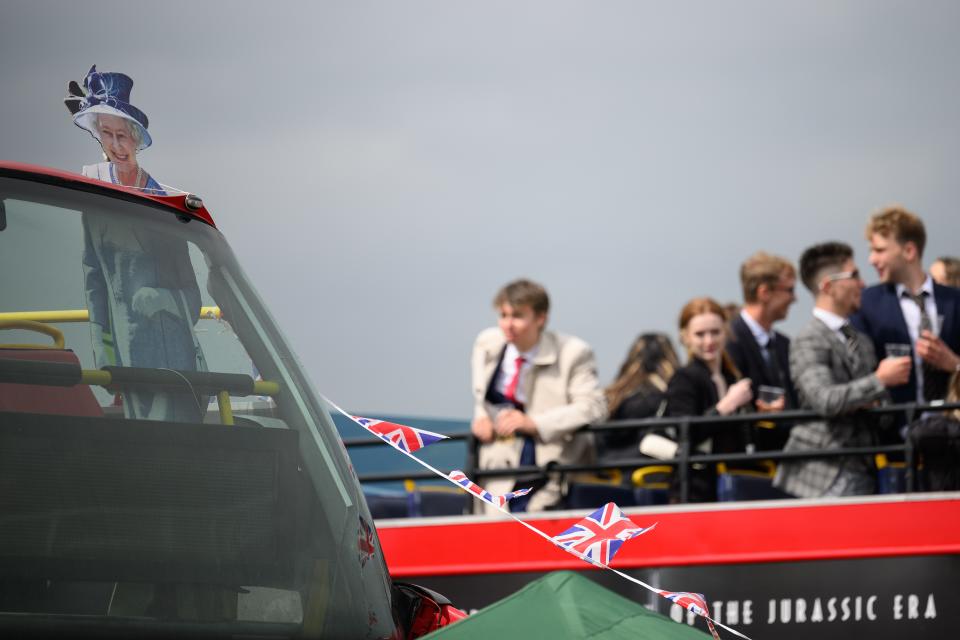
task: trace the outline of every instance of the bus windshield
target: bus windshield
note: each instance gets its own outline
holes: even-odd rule
[[[0,181],[0,628],[53,625],[80,618],[87,627],[158,633],[359,638],[388,638],[395,633],[389,578],[369,512],[332,420],[217,229],[161,205],[86,186],[81,190],[13,176]]]

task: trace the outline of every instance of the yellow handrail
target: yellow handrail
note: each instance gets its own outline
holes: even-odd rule
[[[83,384],[106,387],[110,385],[112,380],[111,374],[109,372],[102,370],[81,370],[81,377],[80,382]]]
[[[723,462],[717,463],[717,473],[735,473],[741,475],[746,475],[758,477],[771,478],[776,474],[776,463],[770,460],[757,461],[758,466],[763,467],[763,469],[730,469],[727,464]]]
[[[40,311],[10,312],[0,313],[0,321],[29,321],[45,323],[89,322],[89,312],[84,309],[79,310],[62,310]],[[219,306],[201,307],[199,319],[220,319],[222,315]]]
[[[650,488],[655,489],[665,489],[669,488],[669,481],[664,481],[655,482],[648,480],[648,476],[661,474],[667,476],[673,473],[673,467],[665,465],[651,465],[635,469],[632,475],[632,482],[634,487]]]
[[[235,424],[232,411],[232,406],[230,400],[230,395],[228,391],[220,391],[217,395],[218,406],[219,408],[221,420],[221,424],[228,425],[233,425]]]
[[[48,327],[44,323],[89,322],[89,312],[85,310],[56,310],[54,311],[12,312],[0,313],[0,327],[33,330],[47,334],[54,338],[55,344],[51,346],[41,345],[0,345],[10,347],[28,347],[38,349],[53,348],[64,349],[64,338],[62,332],[53,327]],[[81,383],[106,387],[111,386],[112,378],[108,371],[81,369]],[[225,390],[216,393],[221,417],[221,423],[225,425],[235,425],[230,400],[230,392]],[[280,392],[280,384],[272,381],[256,380],[253,384],[253,395],[276,397]],[[201,307],[200,319],[218,319],[222,317],[220,308],[216,306]]]
[[[54,340],[54,344],[50,345],[34,344],[0,344],[0,347],[14,349],[56,349],[60,350],[64,349],[65,342],[63,333],[59,329],[40,323],[26,320],[0,319],[0,329],[17,329],[33,331],[49,336]]]
[[[902,461],[890,461],[886,454],[881,453],[879,454],[875,454],[875,463],[878,470],[888,467],[901,468],[905,468],[906,464]]]
[[[254,381],[253,394],[251,395],[260,395],[264,396],[275,397],[280,394],[280,385],[278,382],[260,380]]]

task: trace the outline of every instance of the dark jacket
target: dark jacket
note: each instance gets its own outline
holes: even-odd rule
[[[628,420],[649,418],[661,415],[661,411],[665,409],[666,397],[665,392],[647,381],[620,403],[614,410],[610,417],[611,420]],[[639,451],[639,446],[642,436],[650,431],[625,429],[621,430],[604,432],[598,438],[598,452],[601,457],[610,459],[633,458],[642,457]]]
[[[728,353],[743,376],[751,379],[754,398],[758,397],[758,386],[771,386],[780,387],[785,390],[785,410],[795,409],[799,406],[790,371],[789,355],[790,339],[782,333],[774,332],[775,336],[770,354],[773,360],[773,366],[767,363],[757,342],[750,328],[739,314],[730,323],[732,338],[726,348]],[[782,449],[788,437],[791,423],[783,422],[777,424],[775,428],[755,427],[754,438],[758,449],[765,450]]]
[[[677,371],[671,379],[667,391],[667,416],[692,416],[719,415],[716,408],[719,398],[708,367],[704,362],[692,357],[689,363]],[[696,448],[712,437],[711,453],[744,452],[749,441],[750,426],[746,423],[728,423],[690,425],[690,451],[693,456],[697,453]],[[689,498],[691,502],[716,501],[716,467],[711,464],[701,468],[695,467],[691,471],[691,480]],[[724,377],[728,385],[735,383],[737,379],[730,373],[724,370]],[[676,486],[671,490],[676,493]]]
[[[942,414],[934,414],[922,418],[911,425],[910,438],[921,461],[919,472],[921,489],[929,491],[960,491],[960,421],[953,417]]]
[[[785,388],[786,394],[786,409],[792,409],[798,406],[795,390],[790,372],[789,354],[790,338],[776,330],[771,354],[779,371],[773,371],[764,358],[760,348],[750,328],[738,314],[730,323],[732,338],[727,345],[726,350],[743,376],[751,378],[754,396],[757,397],[757,388],[762,385]]]
[[[863,292],[860,310],[851,317],[852,324],[871,339],[877,357],[882,358],[885,353],[885,343],[912,343],[908,332],[894,284],[885,283],[866,288]],[[943,326],[940,333],[941,339],[956,353],[960,353],[960,289],[934,284],[934,297],[938,315],[943,315]],[[917,398],[915,367],[911,372],[908,384],[890,389],[890,395],[895,403],[915,402]],[[941,398],[945,396],[950,373],[938,371],[925,385],[930,385],[936,397]]]

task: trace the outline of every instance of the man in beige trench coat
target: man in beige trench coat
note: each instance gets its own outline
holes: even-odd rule
[[[586,433],[575,433],[580,426],[605,420],[607,414],[605,398],[599,384],[594,354],[583,340],[545,330],[549,308],[549,298],[543,286],[527,280],[517,280],[503,287],[494,299],[494,307],[499,316],[498,327],[486,329],[479,334],[474,344],[471,362],[474,403],[473,433],[480,443],[478,464],[480,469],[500,469],[532,464],[542,467],[551,462],[562,464],[579,464],[593,461],[595,454],[592,436]],[[562,487],[558,477],[552,477],[530,494],[528,503],[511,501],[511,510],[541,511],[555,505],[562,499]],[[496,496],[514,490],[517,481],[515,477],[496,477],[478,482]],[[482,512],[496,513],[492,506],[476,502]]]

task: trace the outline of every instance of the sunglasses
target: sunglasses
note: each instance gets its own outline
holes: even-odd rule
[[[854,269],[853,271],[841,272],[825,276],[823,279],[823,283],[829,282],[833,282],[848,279],[860,279],[860,274],[858,269]]]

